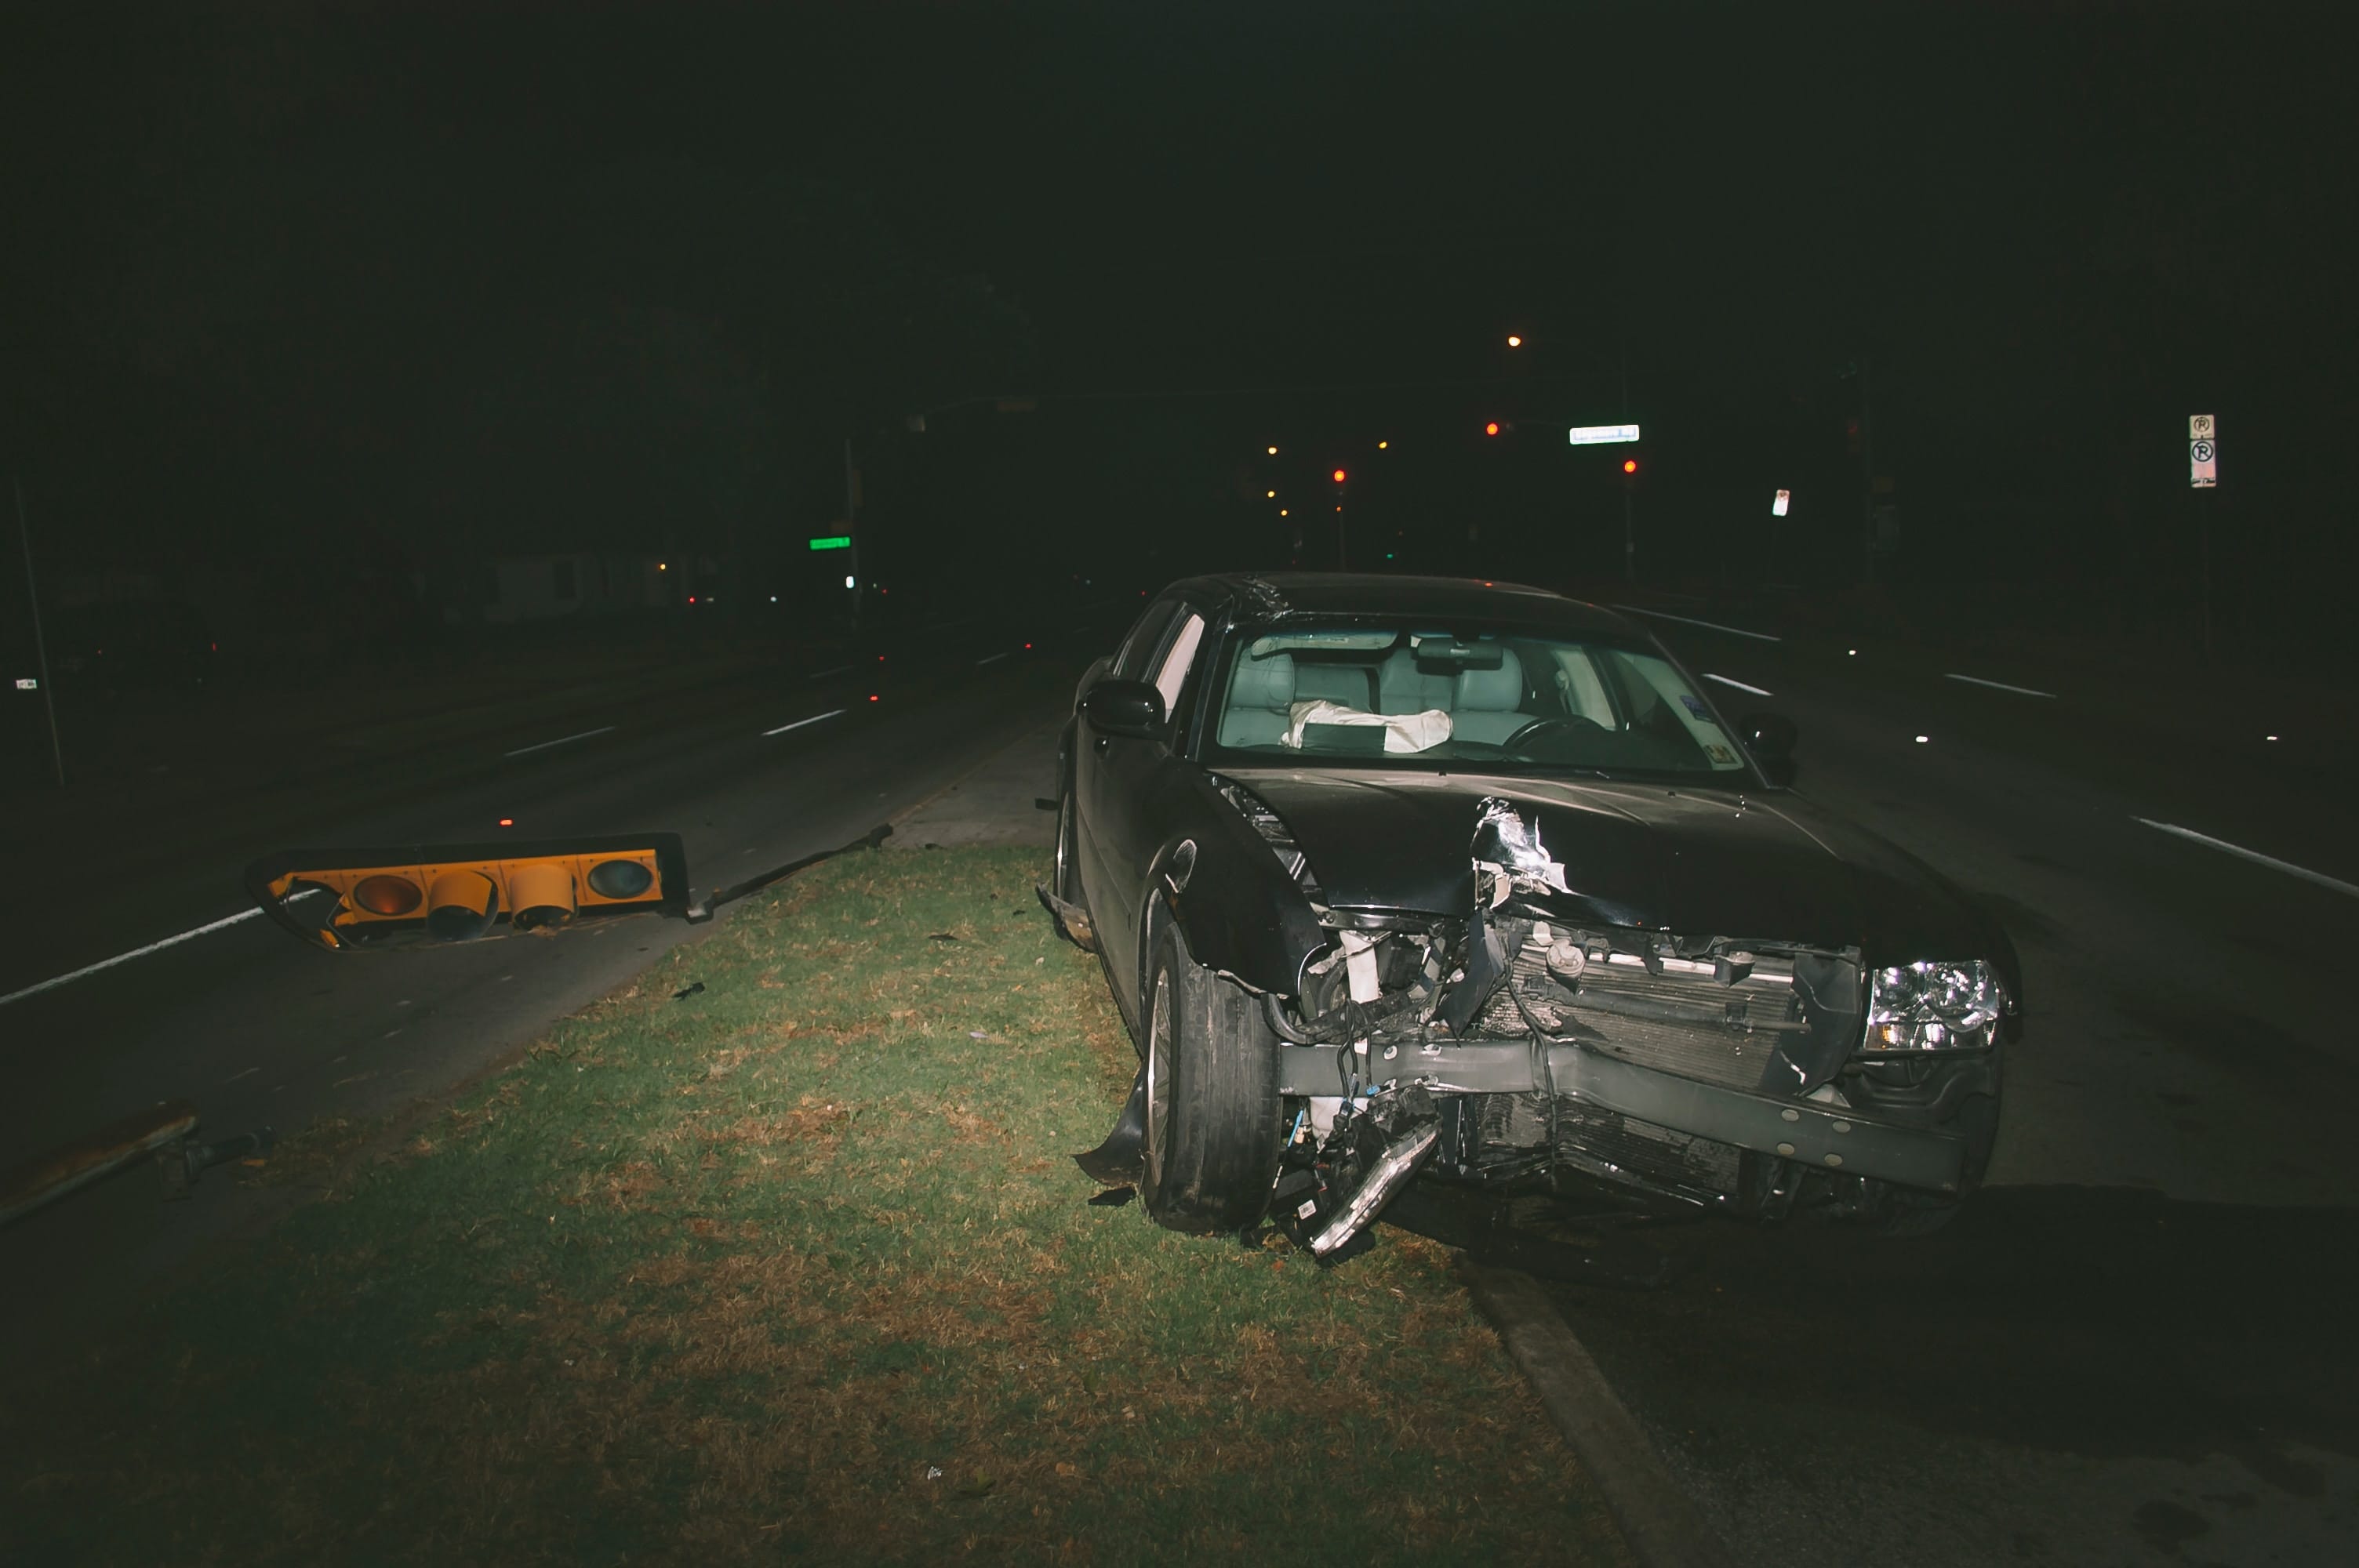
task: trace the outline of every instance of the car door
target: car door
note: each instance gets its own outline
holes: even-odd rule
[[[1150,738],[1090,735],[1085,745],[1094,794],[1084,800],[1084,816],[1093,820],[1098,837],[1099,882],[1091,889],[1091,910],[1110,969],[1133,1017],[1136,1016],[1137,964],[1150,862],[1164,836],[1153,808],[1159,774],[1178,763],[1179,720],[1189,677],[1204,653],[1212,624],[1208,607],[1182,600],[1153,642],[1151,654],[1139,662],[1135,678],[1155,684],[1163,697],[1167,721],[1161,733]]]

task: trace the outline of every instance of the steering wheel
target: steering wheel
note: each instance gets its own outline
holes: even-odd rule
[[[1502,750],[1515,750],[1529,738],[1539,732],[1552,730],[1574,731],[1577,725],[1593,729],[1601,728],[1592,720],[1552,716],[1536,719],[1516,730],[1502,744]]]

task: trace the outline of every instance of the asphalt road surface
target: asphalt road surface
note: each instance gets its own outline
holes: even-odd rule
[[[237,879],[245,858],[287,845],[257,840],[158,877],[153,898],[68,901],[36,939],[8,943],[0,961],[0,1166],[170,1097],[195,1101],[209,1136],[269,1124],[285,1133],[335,1119],[365,1123],[450,1090],[704,928],[647,915],[586,926],[555,940],[516,937],[456,947],[341,956],[312,950],[244,909]],[[898,667],[869,663],[761,672],[679,702],[618,709],[613,729],[571,718],[546,736],[489,738],[482,767],[327,829],[308,828],[305,843],[405,843],[652,830],[681,833],[696,888],[722,885],[853,839],[918,804],[1060,710],[1083,664],[1114,641],[1128,603],[1069,613],[1058,626],[974,623],[894,644]],[[0,1230],[0,1368],[40,1357],[62,1334],[210,1240],[266,1217],[278,1199],[212,1174],[185,1203],[160,1204],[153,1174],[136,1168]]]
[[[1915,851],[1998,912],[2026,965],[2027,1034],[2012,1054],[1991,1184],[1942,1234],[1903,1241],[1825,1225],[1695,1224],[1636,1234],[1564,1227],[1625,1259],[1668,1255],[1680,1277],[1650,1292],[1557,1283],[1559,1305],[1741,1560],[1751,1563],[2320,1563],[2359,1559],[2359,1207],[2351,1116],[2359,1100],[2359,1040],[2345,989],[2359,925],[2359,832],[2347,789],[2257,689],[2248,709],[2203,708],[2158,723],[2114,680],[2024,665],[1967,667],[1920,651],[1858,646],[1685,608],[1650,622],[1732,712],[1780,711],[1799,726],[1798,787]]]

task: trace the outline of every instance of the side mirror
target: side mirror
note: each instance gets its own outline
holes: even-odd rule
[[[1796,773],[1793,753],[1798,738],[1796,725],[1783,715],[1754,714],[1742,721],[1745,744],[1772,783],[1783,786],[1792,784]]]
[[[1117,679],[1101,681],[1086,694],[1080,704],[1081,714],[1101,735],[1128,738],[1151,739],[1162,733],[1166,717],[1160,691],[1150,683]]]

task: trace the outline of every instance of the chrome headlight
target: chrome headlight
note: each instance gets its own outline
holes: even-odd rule
[[[2007,1008],[2005,991],[1990,964],[1978,960],[1966,963],[1927,961],[1878,969],[1873,979],[1864,1050],[1870,1052],[1956,1049],[1988,1046],[1995,1041],[2000,1019]]]

